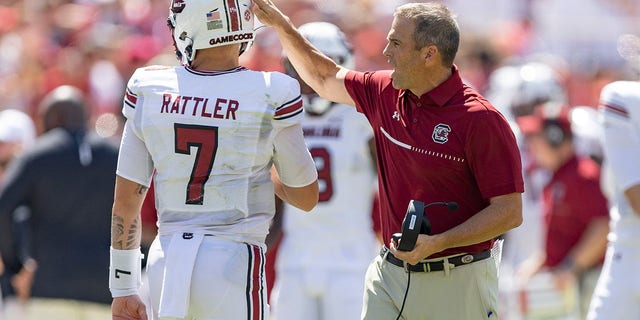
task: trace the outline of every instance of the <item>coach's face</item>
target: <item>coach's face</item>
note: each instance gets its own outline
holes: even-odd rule
[[[413,36],[415,28],[414,23],[406,18],[400,16],[396,16],[393,21],[392,26],[387,37],[388,42],[383,52],[394,69],[391,75],[394,88],[399,89],[406,89],[410,90],[420,86],[421,79],[424,75],[424,59],[422,59],[421,51],[416,49],[416,45]]]

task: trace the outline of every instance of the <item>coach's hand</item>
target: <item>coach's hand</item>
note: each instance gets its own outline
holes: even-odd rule
[[[146,308],[144,304],[138,295],[129,296],[121,297],[114,298],[111,306],[112,314],[112,320],[148,320],[146,312]]]
[[[281,12],[270,0],[253,0],[252,11],[258,19],[264,24],[269,26],[276,27],[280,25],[284,25],[289,23],[288,17]]]
[[[444,247],[441,247],[437,236],[433,236],[422,234],[420,234],[417,239],[414,249],[411,251],[403,251],[397,250],[397,243],[393,240],[390,241],[389,246],[390,252],[396,257],[410,264],[414,265],[429,256],[433,254],[441,251],[445,249]]]

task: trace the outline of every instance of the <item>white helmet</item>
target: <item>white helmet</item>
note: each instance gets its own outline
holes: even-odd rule
[[[517,66],[504,66],[494,71],[490,77],[487,98],[497,107],[510,118],[514,118],[531,114],[538,105],[544,104],[549,102],[559,104],[565,104],[567,100],[565,89],[562,82],[560,74],[548,64],[541,62],[530,62]]]
[[[0,142],[19,144],[24,148],[30,147],[35,142],[36,136],[36,130],[35,125],[30,116],[22,111],[15,109],[8,109],[0,111]]]
[[[498,68],[491,73],[488,80],[488,85],[486,94],[486,98],[510,121],[515,121],[515,116],[512,112],[511,105],[518,93],[518,89],[520,81],[520,77],[519,68],[516,66],[506,65]]]
[[[352,49],[344,34],[336,25],[326,22],[311,22],[301,25],[298,29],[301,35],[309,41],[315,47],[330,58],[339,65],[352,70],[355,66]]]
[[[172,0],[168,20],[169,26],[172,30],[177,55],[182,64],[188,65],[194,60],[197,50],[237,43],[241,43],[240,54],[245,51],[254,38],[254,17],[251,11],[251,0]]]
[[[301,25],[298,29],[301,35],[305,38],[315,47],[330,58],[337,64],[352,70],[355,66],[354,58],[352,49],[343,32],[336,25],[326,22],[311,22]],[[305,108],[312,113],[321,114],[327,111],[333,102],[320,97],[316,94],[303,94],[303,99],[305,103]],[[293,76],[296,72],[289,64],[285,58],[285,68],[288,74]]]

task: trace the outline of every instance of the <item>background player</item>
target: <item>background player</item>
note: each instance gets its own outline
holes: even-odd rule
[[[273,318],[278,320],[297,319],[359,319],[362,307],[362,290],[364,286],[364,275],[372,257],[379,248],[373,231],[371,210],[374,192],[375,180],[373,132],[365,117],[355,111],[352,107],[335,103],[320,97],[300,78],[285,57],[284,62],[286,73],[299,80],[306,114],[302,124],[306,142],[318,170],[319,202],[310,215],[302,215],[299,209],[289,205],[285,207],[283,229],[284,236],[279,248],[276,263],[276,280],[272,297]],[[326,22],[310,22],[299,27],[299,32],[317,48],[337,63],[349,68],[354,68],[354,58],[347,40],[337,26]]]
[[[299,86],[295,80],[280,73],[255,72],[240,66],[238,58],[253,38],[253,16],[250,10],[250,1],[173,0],[168,19],[182,67],[151,67],[138,69],[129,80],[124,101],[123,112],[127,119],[121,144],[113,206],[110,287],[114,299],[112,304],[113,318],[145,319],[147,314],[138,294],[140,272],[141,207],[153,174],[158,216],[158,236],[151,245],[147,267],[152,318],[227,319],[264,319],[267,315],[264,264],[265,237],[274,214],[274,191],[282,199],[306,211],[314,207],[318,200],[317,175],[313,161],[304,143],[300,122],[303,112]]]
[[[592,299],[587,319],[592,320],[619,319],[640,319],[640,279],[637,275],[637,269],[640,264],[640,185],[640,167],[637,162],[640,157],[640,83],[635,81],[618,81],[609,84],[602,89],[599,110],[602,117],[604,161],[603,170],[604,190],[611,204],[609,213],[611,219],[605,263]]]
[[[579,301],[571,301],[558,310],[557,316],[573,312],[573,307],[578,306],[577,310],[581,314],[580,318],[584,319],[596,281],[600,272],[606,246],[606,237],[608,230],[607,201],[600,189],[600,165],[590,157],[578,154],[574,145],[572,126],[569,115],[569,107],[546,104],[539,107],[534,114],[517,118],[518,123],[527,141],[529,152],[534,158],[537,164],[552,173],[551,179],[545,184],[542,193],[542,219],[544,227],[544,246],[521,264],[516,273],[516,280],[528,291],[545,284],[550,284],[548,295],[552,295],[555,287],[560,301],[563,295],[578,291]],[[530,306],[528,315],[535,315],[534,308]],[[532,293],[529,298],[536,299],[536,294]],[[538,281],[545,278],[550,280]]]

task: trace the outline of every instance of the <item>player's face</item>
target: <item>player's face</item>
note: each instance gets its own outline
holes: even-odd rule
[[[540,132],[539,134],[533,134],[527,137],[526,139],[530,153],[534,156],[538,164],[547,169],[553,171],[557,168],[558,162],[557,152],[554,149],[546,140]]]
[[[396,17],[393,21],[392,26],[387,37],[388,42],[383,52],[394,69],[391,75],[394,88],[399,89],[412,89],[420,79],[420,74],[424,67],[424,61],[421,57],[420,51],[416,49],[416,46],[413,38],[413,34],[415,27],[413,22],[403,17]]]

